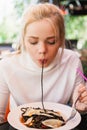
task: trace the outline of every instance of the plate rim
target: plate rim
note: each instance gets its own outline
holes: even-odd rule
[[[24,125],[19,121],[19,124],[21,125],[16,125],[16,127],[14,122],[10,122],[13,120],[10,120],[14,118],[15,120],[15,118],[18,119],[16,117],[18,117],[18,115],[15,117],[13,117],[12,114],[16,112],[20,112],[19,113],[19,117],[21,112],[22,114],[22,111],[20,109],[23,107],[35,107],[36,109],[36,105],[38,108],[40,104],[40,108],[42,108],[42,106],[41,102],[31,102],[33,103],[29,103],[23,104],[15,108],[11,111],[9,113],[7,117],[7,119],[10,125],[15,128],[21,130],[32,130],[32,128],[27,127]],[[56,130],[69,130],[76,127],[80,122],[81,120],[81,116],[79,112],[77,110],[77,113],[75,117],[68,122],[67,123],[67,124],[58,128],[53,128]],[[62,113],[63,114],[64,114],[63,111],[61,110],[63,110],[64,107],[65,110],[65,108],[69,111],[71,111],[72,108],[69,106],[64,104],[51,102],[44,102],[45,107],[51,110],[49,107],[51,105],[53,109],[54,107],[55,112],[56,110],[57,109],[57,112],[58,111]],[[71,123],[69,122],[72,122],[72,120],[74,124],[75,123],[73,126],[69,124]],[[56,108],[59,107],[63,109],[60,110],[58,110],[59,108]],[[33,130],[38,130],[38,129],[34,128],[36,129],[33,128]],[[80,119],[78,120],[78,122],[76,118]],[[40,129],[39,130],[43,130],[44,129]],[[46,130],[50,130],[52,129],[48,129]]]

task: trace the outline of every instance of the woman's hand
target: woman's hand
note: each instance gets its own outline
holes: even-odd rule
[[[85,86],[82,84],[81,84],[77,87],[76,88],[73,95],[73,104],[79,95],[79,98],[76,104],[76,109],[80,112],[87,112],[87,90],[86,86]]]

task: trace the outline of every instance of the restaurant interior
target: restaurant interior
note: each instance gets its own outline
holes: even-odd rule
[[[84,17],[87,16],[87,5],[87,0],[31,0],[30,4],[32,4],[33,1],[35,5],[36,4],[40,2],[47,2],[52,3],[58,6],[61,10],[63,15],[64,15],[65,19],[65,24],[67,24],[66,27],[69,25],[68,30],[69,30],[69,26],[72,29],[70,26],[72,23],[73,25],[73,21],[72,19],[70,24],[67,23],[67,19],[68,21],[69,19],[69,17],[74,19],[74,17],[76,22],[76,18],[78,22],[78,17],[82,18],[83,20],[83,16]],[[79,39],[79,35],[77,26],[80,26],[78,23],[73,26],[75,26],[73,30],[78,33],[74,34],[74,31],[70,38],[70,35],[68,34],[66,35],[65,46],[67,49],[71,49],[72,50],[78,55],[82,63],[84,72],[84,74],[87,78],[87,36],[84,37],[84,30],[82,29],[83,33],[81,35]],[[17,43],[13,40],[6,39],[1,41],[0,42],[0,58],[1,60],[4,56],[13,51],[15,51]],[[87,123],[87,116],[85,116],[85,119],[84,117],[83,122]],[[7,107],[6,115],[6,117],[9,111]],[[66,33],[69,33],[67,30],[67,27],[66,29]],[[87,26],[87,25],[85,22],[86,28]],[[86,21],[87,19],[87,17],[86,17]],[[70,32],[71,34],[73,32]],[[74,35],[76,36],[74,38]],[[27,3],[28,5],[28,0]],[[17,38],[16,36],[15,39]],[[86,127],[87,129],[87,124]],[[22,4],[24,4],[23,2]],[[87,30],[87,28],[85,29]],[[80,27],[79,28],[81,29]],[[83,37],[82,35],[83,34]]]
[[[66,48],[71,49],[77,53],[80,58],[82,62],[85,75],[87,76],[87,45],[86,27],[87,27],[86,21],[87,17],[87,0],[31,0],[30,4],[34,3],[35,4],[36,4],[40,2],[49,2],[54,4],[60,7],[61,10],[63,14],[65,19],[66,33],[66,38],[65,42]],[[7,33],[5,29],[2,29],[0,33],[0,39],[3,39],[0,42],[0,59],[6,54],[10,52],[15,50],[16,45],[17,45],[15,41],[16,37],[14,39],[14,35],[15,36],[17,36],[17,32],[13,32],[13,36],[11,38],[5,36],[7,35],[11,35]],[[20,9],[20,5],[22,5],[22,6],[26,3],[27,5],[29,2],[29,0],[26,0],[26,2],[22,1],[19,4],[18,1],[15,5],[15,10],[17,7],[17,10]],[[22,8],[22,9],[21,13],[23,11],[23,7]],[[3,23],[4,24],[3,22],[1,25],[1,27]],[[19,12],[18,10],[17,14]],[[79,33],[82,32],[81,34]],[[5,37],[6,37],[7,38],[3,38]],[[79,18],[80,16],[80,20]],[[85,31],[83,30],[85,29]],[[81,22],[78,22],[79,21]],[[18,28],[18,25],[17,26]],[[84,29],[83,28],[84,26]]]

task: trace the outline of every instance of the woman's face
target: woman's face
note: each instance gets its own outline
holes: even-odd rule
[[[48,65],[52,62],[56,55],[59,47],[60,45],[59,41],[58,40],[55,36],[55,33],[51,25],[47,20],[43,19],[44,20],[37,21],[32,23],[27,26],[25,36],[24,42],[26,50],[30,55],[33,60],[37,65],[41,67],[42,65],[42,63],[44,63],[44,67],[50,66]]]

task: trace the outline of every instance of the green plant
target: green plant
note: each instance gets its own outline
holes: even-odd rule
[[[68,14],[69,15],[65,15],[64,20],[65,18],[65,24],[66,34],[66,38],[69,39],[78,39],[76,40],[83,38],[83,39],[87,39],[86,33],[87,35],[87,28],[86,30],[87,26],[87,15],[81,16],[72,16]]]
[[[87,48],[87,40],[86,40],[82,47],[85,48]]]
[[[85,76],[87,77],[87,61],[82,61],[83,71]]]

